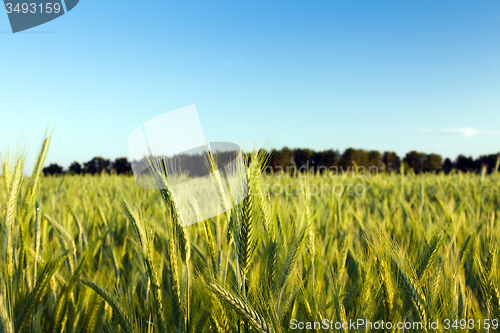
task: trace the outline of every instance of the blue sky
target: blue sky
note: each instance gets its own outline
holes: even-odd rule
[[[460,153],[476,156],[500,151],[500,1],[348,1],[344,0],[260,1],[239,0],[229,1],[110,1],[82,0],[74,10],[53,21],[22,33],[11,34],[7,14],[0,14],[0,149],[14,151],[19,141],[28,143],[31,160],[38,150],[47,124],[54,128],[53,140],[46,164],[57,162],[66,167],[73,161],[86,161],[95,156],[114,158],[128,155],[127,137],[134,128],[157,115],[195,103],[207,140],[262,145],[267,142],[273,147],[305,147],[319,150],[332,148],[342,150],[349,147],[395,151],[401,155],[413,149],[453,158]]]

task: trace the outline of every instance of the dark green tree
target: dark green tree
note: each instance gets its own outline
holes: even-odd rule
[[[326,171],[327,173],[331,166],[338,166],[338,161],[340,156],[339,152],[329,149],[331,150],[327,150],[318,152],[314,152],[313,158],[314,164],[314,173],[318,172],[323,175]]]
[[[437,172],[441,170],[442,164],[442,158],[440,155],[436,154],[430,154],[425,157],[423,168],[423,172]]]
[[[446,158],[443,164],[442,169],[446,174],[448,174],[453,170],[454,166],[452,162],[449,158]]]
[[[315,152],[309,149],[295,149],[293,152],[293,161],[298,169],[304,172],[309,172],[309,171],[314,164],[314,162],[313,164]]]
[[[403,160],[403,161],[407,163],[410,168],[417,174],[423,172],[427,154],[415,151],[410,151],[410,152],[406,154]]]
[[[455,163],[454,164],[456,169],[461,171],[464,172],[479,172],[481,163],[479,161],[475,161],[472,157],[467,157],[463,155],[459,155],[456,159]]]
[[[480,165],[485,165],[487,168],[488,173],[492,173],[497,165],[497,161],[500,155],[500,154],[490,154],[492,155],[488,155],[480,156],[478,158],[475,166],[477,167]]]
[[[131,164],[127,159],[126,157],[121,157],[123,158],[117,158],[112,164],[112,169],[114,169],[115,170],[117,174],[131,174],[132,171]]]
[[[380,169],[382,166],[382,156],[380,152],[375,150],[372,150],[368,152],[368,166],[371,167],[375,166],[376,167]]]
[[[339,164],[342,168],[346,169],[352,167],[354,162],[358,166],[369,167],[369,155],[367,151],[360,149],[348,148],[343,153],[340,158]]]
[[[398,156],[395,152],[389,152],[387,151],[383,153],[382,162],[383,162],[385,166],[385,170],[389,172],[392,171],[397,171],[397,173],[400,169],[400,164],[401,162],[399,157]]]
[[[278,150],[274,150],[272,155],[270,161],[269,165],[274,169],[278,168],[276,167],[281,167],[286,169],[286,167],[291,165],[293,157],[293,151],[287,147],[282,148],[284,149]]]
[[[77,162],[73,162],[68,169],[70,173],[75,174],[81,174],[83,171],[82,166]]]
[[[56,164],[51,164],[47,167],[43,168],[42,172],[43,170],[44,175],[61,175],[63,172],[63,168],[60,166]]]
[[[87,174],[99,174],[103,172],[109,172],[111,168],[111,164],[109,160],[110,159],[105,159],[101,157],[95,157],[90,161],[86,163],[84,163],[84,173]]]

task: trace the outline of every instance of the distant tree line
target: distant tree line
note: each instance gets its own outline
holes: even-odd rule
[[[309,149],[291,149],[285,147],[280,150],[271,150],[266,171],[286,170],[306,170],[310,172],[322,172],[333,167],[345,170],[355,164],[359,167],[363,167],[367,170],[371,168],[376,168],[377,172],[398,172],[402,169],[407,170],[412,169],[416,174],[423,173],[435,173],[440,172],[449,173],[455,171],[478,173],[484,168],[490,173],[499,169],[500,153],[480,156],[476,159],[460,155],[453,161],[447,158],[443,161],[442,157],[437,154],[428,154],[411,150],[402,159],[394,152],[381,152],[374,150],[348,148],[342,154],[337,150],[316,151]],[[91,160],[82,164],[74,161],[67,170],[56,164],[52,164],[43,169],[44,175],[60,175],[64,173],[82,175],[88,174],[92,175],[104,173],[132,174],[131,164],[125,157],[117,158],[114,162],[100,157],[95,157]],[[191,162],[184,157],[185,163],[194,164],[204,163],[202,156],[193,156]]]
[[[362,166],[368,171],[370,167],[375,168],[380,172],[399,172],[402,168],[406,170],[413,169],[414,173],[432,172],[434,173],[442,171],[446,173],[452,172],[453,170],[465,172],[480,172],[485,166],[488,173],[498,169],[500,161],[500,153],[488,155],[480,156],[476,159],[460,155],[452,162],[448,157],[444,161],[440,154],[427,154],[413,150],[409,152],[402,158],[394,152],[387,151],[382,153],[376,150],[369,150],[349,148],[342,153],[336,150],[326,150],[318,152],[310,149],[290,149],[286,147],[280,150],[274,150],[271,155],[268,165],[268,169],[271,168],[275,171],[282,168],[285,172],[289,166],[309,170],[314,166],[314,170],[320,172],[326,168],[336,167],[345,170],[349,167],[352,167],[354,162],[358,168]]]
[[[127,174],[132,174],[131,164],[126,157],[117,158],[114,162],[111,161],[102,157],[95,157],[88,162],[81,164],[78,162],[73,162],[66,171],[60,166],[56,164],[52,164],[42,169],[45,175],[60,175],[64,173],[70,174],[81,175],[89,174],[90,175],[106,173]]]
[[[407,170],[411,169],[417,174],[427,172],[435,173],[442,171],[446,173],[452,172],[453,170],[465,172],[480,172],[485,166],[488,173],[499,169],[500,159],[500,153],[488,155],[480,156],[476,159],[460,155],[452,162],[448,157],[443,162],[443,158],[437,154],[428,154],[416,151],[410,151],[402,158],[394,152],[387,151],[382,153],[375,150],[369,150],[349,148],[342,153],[336,150],[314,151],[310,149],[290,149],[285,147],[280,150],[274,150],[271,155],[268,165],[268,169],[271,168],[275,171],[281,168],[286,171],[288,167],[295,167],[295,169],[310,170],[314,167],[313,171],[316,170],[321,173],[325,168],[320,167],[330,168],[335,167],[345,170],[349,167],[352,167],[354,163],[359,167],[364,167],[367,171],[371,168],[375,168],[379,172],[398,172],[402,169]]]

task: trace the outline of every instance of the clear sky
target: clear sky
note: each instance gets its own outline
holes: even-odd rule
[[[53,141],[45,164],[57,162],[66,167],[73,161],[85,162],[96,156],[111,158],[128,155],[127,139],[130,132],[142,123],[158,115],[187,105],[196,104],[207,140],[263,145],[266,141],[276,148],[344,149],[348,147],[395,151],[401,155],[413,149],[454,158],[460,153],[476,156],[500,151],[500,1],[438,1],[416,0],[378,1],[316,0],[256,1],[252,0],[112,1],[82,0],[71,12],[51,22],[24,32],[12,34],[6,13],[0,13],[0,151],[14,151],[19,140],[29,144],[28,156],[35,156],[47,125],[54,127]]]

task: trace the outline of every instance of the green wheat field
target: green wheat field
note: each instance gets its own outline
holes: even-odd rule
[[[313,325],[320,321],[345,322],[362,318],[374,322],[440,322],[439,329],[413,328],[405,331],[460,332],[496,331],[492,324],[500,317],[500,275],[497,245],[500,238],[500,175],[396,173],[353,179],[367,190],[361,195],[314,195],[306,191],[290,195],[265,192],[266,184],[300,184],[341,183],[353,176],[333,178],[310,175],[306,177],[265,177],[259,172],[267,157],[254,153],[246,176],[250,193],[241,204],[217,217],[185,227],[181,225],[170,190],[146,190],[136,186],[133,177],[116,175],[43,177],[41,170],[49,144],[48,138],[44,143],[31,177],[23,177],[23,160],[4,161],[0,187],[0,332],[290,332],[394,332],[399,329],[336,327],[325,329]],[[310,329],[291,329],[292,320],[312,324]],[[450,329],[443,327],[446,319],[451,320]]]

